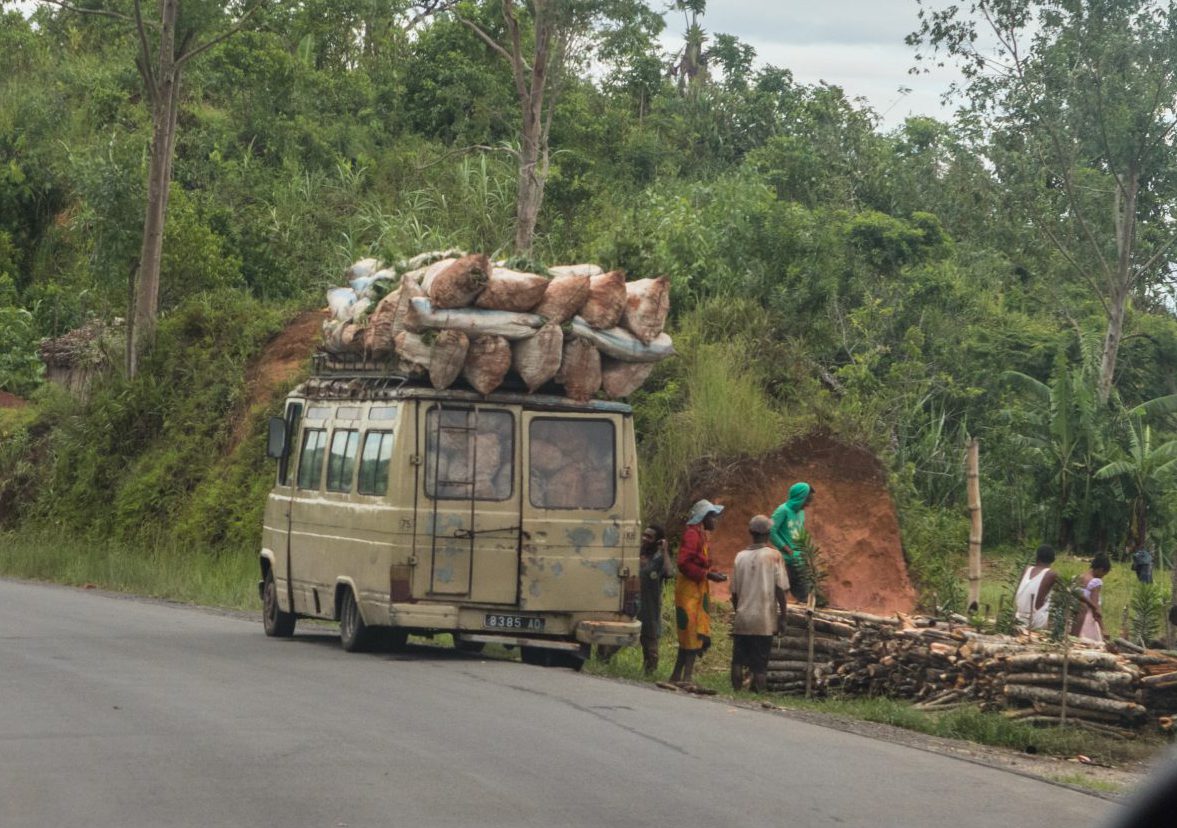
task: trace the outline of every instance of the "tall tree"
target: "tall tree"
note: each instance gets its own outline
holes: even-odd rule
[[[157,18],[144,18],[141,0],[134,0],[129,12],[125,3],[109,0],[84,6],[49,0],[48,4],[72,13],[100,16],[118,20],[132,26],[137,42],[135,61],[151,110],[152,134],[149,153],[147,198],[140,255],[131,285],[126,358],[127,372],[132,376],[137,372],[139,357],[144,347],[154,336],[158,311],[163,240],[176,139],[182,73],[189,62],[241,30],[265,0],[224,4],[203,0],[189,0],[181,10],[181,0],[158,0],[156,7]]]
[[[476,7],[459,5],[453,13],[510,66],[521,113],[518,155],[519,173],[516,204],[515,250],[521,254],[531,251],[551,161],[549,138],[552,120],[561,95],[574,68],[586,68],[603,43],[610,40],[618,28],[637,27],[656,30],[661,28],[661,19],[639,0],[492,0],[501,10],[502,29],[493,28],[475,15]]]
[[[1095,473],[1098,479],[1126,478],[1132,499],[1132,520],[1129,535],[1134,548],[1147,545],[1150,507],[1156,504],[1162,491],[1171,483],[1177,467],[1177,440],[1172,439],[1162,442],[1155,440],[1151,426],[1144,422],[1147,413],[1171,413],[1177,406],[1177,397],[1171,396],[1151,400],[1129,411],[1128,446],[1123,458],[1106,464]]]
[[[934,0],[919,0],[921,25],[907,42],[957,60],[965,79],[963,90],[966,112],[990,140],[988,152],[999,176],[1020,189],[1020,207],[1103,305],[1107,319],[1100,359],[1098,387],[1100,401],[1108,401],[1115,378],[1116,362],[1131,297],[1169,274],[1177,209],[1177,171],[1171,146],[1177,122],[1177,2],[1150,0],[981,0],[945,6]]]

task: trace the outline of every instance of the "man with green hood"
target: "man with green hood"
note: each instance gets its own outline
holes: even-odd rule
[[[790,487],[788,500],[777,508],[772,515],[773,526],[770,535],[771,542],[780,551],[785,563],[790,589],[797,601],[804,602],[808,597],[808,585],[803,573],[802,553],[798,546],[798,538],[805,525],[805,507],[812,502],[814,495],[813,489],[807,482],[797,482]]]

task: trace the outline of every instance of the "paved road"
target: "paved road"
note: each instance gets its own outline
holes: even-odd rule
[[[1090,826],[1117,805],[1009,773],[754,711],[552,669],[480,660],[426,647],[405,655],[345,655],[332,634],[302,631],[291,641],[265,639],[260,624],[199,611],[60,588],[0,581],[0,827],[134,826],[415,826],[871,826]]]

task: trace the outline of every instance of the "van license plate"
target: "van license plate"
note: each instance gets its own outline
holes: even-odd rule
[[[544,619],[540,617],[529,617],[517,615],[491,614],[487,613],[484,619],[484,627],[494,629],[522,630],[527,631],[542,631],[544,627]]]

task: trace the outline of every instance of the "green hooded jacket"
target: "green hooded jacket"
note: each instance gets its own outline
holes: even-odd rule
[[[804,505],[811,491],[811,486],[804,482],[797,482],[790,487],[788,500],[772,513],[773,527],[770,534],[770,540],[786,559],[793,562],[797,561],[798,554],[793,545],[794,540],[805,523]]]

